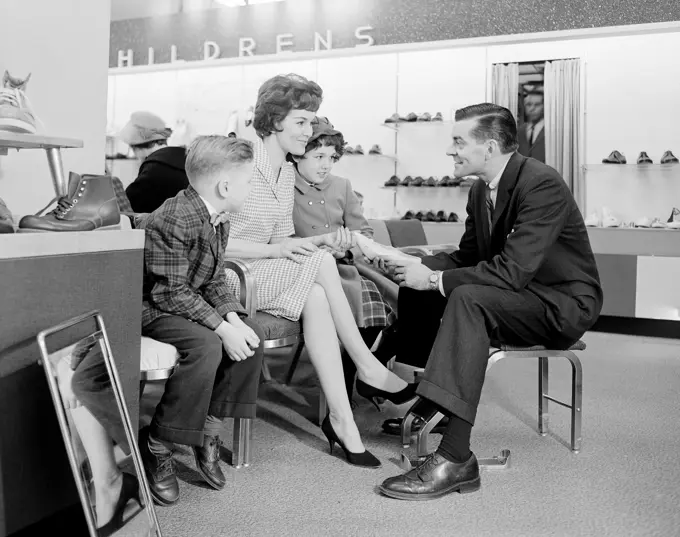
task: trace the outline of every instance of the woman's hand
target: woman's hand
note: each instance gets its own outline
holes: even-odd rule
[[[298,255],[310,256],[319,250],[318,248],[311,240],[302,242],[298,239],[287,239],[277,244],[277,255],[274,257],[281,258],[287,258],[299,263],[302,262],[295,256]]]
[[[334,250],[344,252],[355,246],[355,240],[351,231],[347,228],[341,227],[335,232],[322,235],[315,237],[315,243],[319,246],[327,246]]]

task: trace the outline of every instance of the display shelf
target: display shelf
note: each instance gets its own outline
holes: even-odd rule
[[[378,160],[383,159],[396,163],[398,161],[398,157],[396,155],[384,154],[369,154],[367,153],[363,155],[355,154],[349,154],[345,153],[342,158],[359,159],[374,159]]]
[[[83,148],[83,140],[61,137],[47,136],[32,134],[24,134],[0,131],[0,148],[25,149],[50,149],[73,148]]]
[[[386,128],[396,131],[399,131],[406,128],[436,128],[442,126],[449,126],[453,124],[453,122],[446,120],[448,121],[420,121],[410,122],[404,121],[396,123],[382,123],[381,125]]]
[[[635,171],[646,173],[658,171],[667,172],[669,171],[680,170],[680,164],[661,164],[657,163],[649,164],[641,164],[639,165],[634,163],[624,164],[614,164],[597,163],[593,164],[584,165],[584,171],[594,171],[615,170],[619,169],[628,173]]]

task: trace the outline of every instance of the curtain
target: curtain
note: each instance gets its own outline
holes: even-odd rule
[[[544,108],[546,155],[546,163],[556,169],[562,176],[569,186],[581,211],[585,211],[585,182],[581,164],[581,146],[580,123],[581,112],[580,79],[580,59],[546,62],[544,76]]]
[[[519,65],[516,63],[508,64],[493,64],[492,77],[492,89],[491,102],[509,109],[517,121],[518,111],[519,77]]]

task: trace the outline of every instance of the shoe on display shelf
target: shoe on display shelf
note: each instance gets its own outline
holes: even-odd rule
[[[436,222],[446,222],[447,218],[445,212],[446,211],[441,210],[439,211],[438,211],[435,218],[436,218]]]
[[[432,119],[433,123],[435,121],[439,121],[439,122],[443,121],[442,113],[438,111]]]
[[[597,212],[592,212],[589,216],[585,218],[584,222],[587,227],[600,227],[600,220]]]
[[[432,117],[430,113],[426,112],[417,117],[417,121],[422,122],[430,122],[432,119]]]
[[[359,155],[364,155],[364,151],[361,145],[356,145],[353,151],[354,154]]]
[[[636,161],[638,165],[649,164],[653,164],[653,162],[646,152],[642,151],[638,157]]]
[[[448,176],[444,176],[438,181],[437,186],[440,187],[445,187],[449,186],[448,181],[449,183],[450,177]]]
[[[423,211],[419,211],[415,214],[414,219],[418,220],[423,221],[425,217]]]
[[[669,225],[665,222],[661,222],[660,218],[654,218],[650,226],[651,228],[660,229],[666,229]]]
[[[12,214],[2,199],[0,199],[0,234],[7,234],[15,232],[15,228],[14,221]]]
[[[400,219],[404,220],[408,220],[415,219],[414,214],[415,213],[411,210],[407,210],[403,217]]]
[[[403,118],[403,121],[410,122],[416,122],[418,118],[418,116],[414,113],[412,112]]]
[[[395,175],[393,175],[389,180],[384,183],[385,188],[386,187],[394,187],[399,186],[400,182],[400,179]]]
[[[455,212],[451,212],[448,217],[447,221],[451,223],[455,223],[460,221],[458,216]]]
[[[71,172],[69,178],[69,187],[67,195],[59,198],[56,208],[44,216],[24,216],[19,223],[19,231],[53,231],[57,232],[72,231],[89,231],[110,228],[117,229],[120,222],[120,212],[111,176],[79,175]]]
[[[424,182],[423,186],[429,187],[433,187],[437,186],[437,182],[435,178],[431,176]]]
[[[369,155],[382,155],[382,151],[380,145],[376,144],[374,144],[369,151]]]
[[[621,221],[612,214],[607,207],[602,207],[602,227],[607,228],[621,227]]]
[[[625,156],[617,150],[615,150],[610,153],[610,155],[602,160],[603,163],[608,164],[626,164],[627,162]]]
[[[414,180],[410,175],[409,175],[402,180],[399,186],[407,186],[405,187],[411,186]]]
[[[425,214],[424,221],[429,222],[435,222],[437,221],[436,216],[433,210],[430,210]]]
[[[386,119],[385,119],[384,123],[388,124],[391,123],[397,123],[402,122],[405,120],[404,119],[400,117],[398,113],[394,113],[393,115]]]
[[[347,155],[352,155],[354,154],[354,150],[351,146],[347,145],[344,149],[344,154]]]
[[[651,226],[652,220],[648,217],[641,217],[634,222],[634,227],[639,228],[650,228]]]
[[[410,185],[412,186],[415,187],[422,187],[423,184],[425,180],[421,176],[417,176],[413,181],[414,182]]]
[[[672,210],[667,222],[680,222],[680,209],[674,207]]]
[[[0,89],[0,131],[4,131],[28,134],[36,134],[36,123],[37,119],[33,111],[29,100],[26,94],[26,88],[32,74],[23,79],[10,76],[9,71],[5,71]]]
[[[676,164],[680,161],[676,158],[670,150],[667,151],[665,151],[660,160],[660,164]]]

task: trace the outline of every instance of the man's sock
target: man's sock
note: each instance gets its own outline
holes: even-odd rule
[[[204,435],[214,437],[222,435],[223,431],[223,427],[224,423],[222,419],[216,417],[211,415],[207,415],[206,420],[204,426]]]
[[[149,449],[153,454],[158,455],[166,455],[174,449],[174,444],[169,442],[164,441],[157,438],[150,433],[149,434],[148,439],[148,443]]]
[[[440,444],[436,452],[451,462],[458,463],[462,463],[467,461],[471,455],[470,446],[470,441],[472,424],[453,414],[449,414],[449,422]]]

